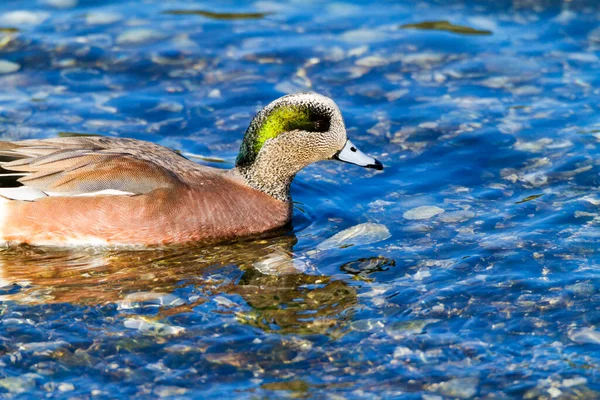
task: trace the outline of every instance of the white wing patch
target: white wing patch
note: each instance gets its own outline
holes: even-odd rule
[[[0,196],[8,199],[17,200],[21,200],[30,201],[45,197],[48,195],[41,190],[25,186],[19,186],[21,187],[0,188]]]
[[[135,195],[135,193],[117,190],[115,189],[105,189],[99,191],[86,193],[82,193],[74,195],[68,193],[56,192],[44,192],[49,196],[54,196],[58,197],[60,196],[64,197],[68,196],[69,197],[82,197],[105,196],[128,196]]]
[[[0,188],[0,197],[7,199],[13,200],[32,201],[49,196],[54,197],[82,197],[105,196],[127,196],[134,195],[134,193],[112,189],[107,189],[94,192],[78,194],[74,195],[67,192],[46,192],[26,186],[20,186],[22,187]]]

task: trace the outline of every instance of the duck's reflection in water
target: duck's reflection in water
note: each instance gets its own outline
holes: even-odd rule
[[[342,334],[356,302],[356,290],[345,282],[314,273],[306,263],[294,256],[292,249],[297,239],[290,235],[273,238],[249,240],[203,247],[186,247],[146,250],[105,250],[75,249],[64,250],[23,247],[3,250],[0,254],[0,300],[44,304],[68,303],[91,306],[111,304],[130,305],[150,300],[155,302],[159,310],[158,318],[193,311],[195,307],[208,301],[239,295],[249,305],[232,309],[241,321],[268,331],[273,330],[280,332]],[[171,294],[192,287],[194,295],[183,298]]]

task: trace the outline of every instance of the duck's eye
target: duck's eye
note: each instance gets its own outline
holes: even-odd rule
[[[323,119],[319,119],[314,122],[315,131],[320,132],[324,132],[328,130],[329,130],[329,121]]]

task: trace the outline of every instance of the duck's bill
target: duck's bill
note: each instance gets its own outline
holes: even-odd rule
[[[344,162],[353,164],[361,166],[367,168],[372,168],[378,170],[383,170],[383,164],[376,159],[365,154],[359,150],[358,151],[357,147],[348,139],[345,145],[333,158]]]

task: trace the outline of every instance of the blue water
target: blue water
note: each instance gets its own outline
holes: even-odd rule
[[[245,129],[256,110],[285,93],[312,90],[332,97],[344,112],[349,136],[358,147],[381,160],[387,169],[377,172],[326,161],[301,171],[292,188],[295,210],[292,227],[265,238],[219,245],[149,251],[10,249],[0,253],[3,286],[0,290],[0,398],[260,398],[264,397],[449,399],[454,398],[594,399],[600,397],[600,281],[599,104],[600,32],[596,2],[523,1],[481,2],[410,1],[354,2],[261,1],[5,0],[0,3],[0,131],[3,139],[52,137],[65,132],[139,138],[174,148],[203,164],[231,168]],[[417,29],[401,25],[443,20],[482,32]],[[165,12],[175,10],[209,11],[193,15]],[[213,13],[260,13],[253,15],[217,15]]]

